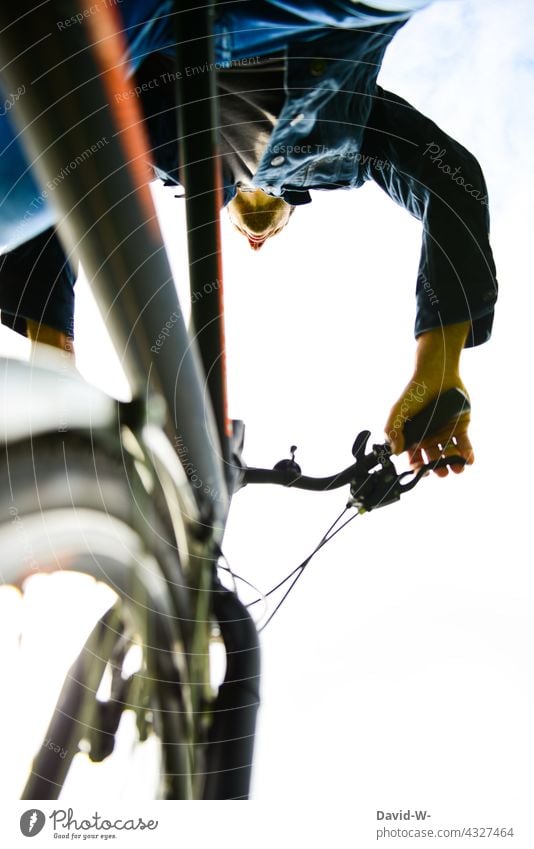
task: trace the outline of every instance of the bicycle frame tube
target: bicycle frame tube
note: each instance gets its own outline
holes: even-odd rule
[[[195,342],[188,336],[149,190],[148,154],[143,138],[142,123],[133,100],[118,101],[128,84],[123,70],[122,47],[113,15],[118,13],[112,6],[85,20],[83,25],[60,32],[54,22],[72,15],[72,3],[66,0],[44,4],[32,15],[34,4],[24,0],[14,8],[0,7],[0,59],[4,84],[11,90],[24,83],[26,92],[12,110],[32,166],[45,192],[52,183],[55,191],[48,193],[58,213],[58,231],[67,248],[80,258],[135,396],[148,399],[155,393],[164,397],[167,409],[166,433],[182,460],[185,455],[196,477],[194,489],[203,518],[205,535],[221,536],[229,504],[212,404],[204,391],[204,377]],[[55,177],[73,160],[78,164],[56,186]],[[81,155],[98,147],[100,139],[106,141],[92,157]],[[165,340],[163,346],[155,346],[163,331]]]
[[[213,31],[214,3],[209,0],[196,7],[181,11],[175,1],[176,66],[178,71],[176,84],[179,145],[180,181],[185,189],[191,295],[192,322],[213,404],[227,472],[227,480],[232,481],[229,466],[231,426],[227,413],[221,248],[219,215],[223,204],[220,162],[217,153],[217,139],[218,115]],[[190,68],[205,68],[201,74],[189,75],[183,69]]]
[[[142,134],[142,121],[132,98],[118,98],[127,86],[111,6],[84,21],[84,25],[59,33],[54,23],[72,16],[71,0],[53,0],[33,14],[33,2],[22,0],[13,11],[0,7],[0,59],[5,83],[11,90],[24,83],[26,93],[11,110],[22,132],[24,144],[44,191],[68,162],[82,160],[54,189],[52,198],[58,214],[58,230],[68,250],[80,258],[137,399],[159,394],[164,398],[168,413],[165,431],[182,462],[186,456],[201,487],[195,486],[191,470],[188,475],[202,513],[206,543],[221,539],[229,501],[223,465],[229,451],[225,401],[220,283],[217,191],[213,191],[214,168],[204,174],[187,144],[184,159],[190,194],[192,180],[197,194],[206,200],[188,206],[190,258],[194,288],[210,282],[217,296],[193,302],[193,319],[217,413],[204,389],[205,377],[195,341],[188,337],[149,191],[144,165],[149,158]],[[242,633],[235,635],[234,620],[249,620],[237,597],[229,617],[216,610],[231,658],[220,699],[213,708],[217,718],[208,748],[206,797],[248,796],[258,690],[239,686],[244,677],[257,686],[259,673],[257,634],[252,624],[247,625],[246,644],[235,651],[234,640],[243,641]],[[202,155],[213,165],[215,161],[211,131],[217,125],[210,110],[202,117],[205,146]],[[232,747],[233,731],[223,721],[228,710],[235,711],[245,732],[246,742]],[[209,237],[217,247],[212,257],[203,258],[202,245]],[[207,564],[215,546],[201,545],[197,557]],[[87,158],[81,156],[101,139],[107,140],[104,149]],[[187,117],[183,131],[184,140],[192,135]],[[155,345],[165,328],[164,345]],[[196,188],[196,179],[201,179],[202,192]]]
[[[231,491],[234,485],[230,454],[231,426],[227,416],[221,249],[219,214],[223,204],[220,162],[217,153],[218,104],[216,87],[213,36],[214,1],[207,0],[186,10],[180,10],[175,0],[176,59],[180,180],[185,189],[191,295],[192,322],[216,416],[228,484]],[[249,795],[257,711],[259,703],[260,656],[257,630],[248,612],[236,595],[223,588],[215,581],[212,597],[212,609],[220,627],[226,650],[227,670],[213,707],[213,721],[210,728],[205,767],[204,799],[246,799]],[[203,67],[203,73],[191,76],[183,71],[189,67]]]

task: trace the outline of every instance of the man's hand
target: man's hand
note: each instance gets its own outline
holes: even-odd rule
[[[74,362],[74,350],[73,339],[61,331],[36,321],[28,319],[26,322],[27,328],[27,336],[31,339],[32,343],[40,343],[55,347],[71,355]]]
[[[392,408],[385,427],[386,435],[394,454],[400,454],[405,450],[403,428],[407,419],[412,418],[426,406],[447,390],[455,387],[467,392],[459,373],[460,355],[465,343],[470,326],[469,322],[436,329],[423,334],[418,338],[415,369],[411,379]],[[425,463],[434,461],[444,456],[461,455],[468,465],[474,463],[474,453],[468,434],[470,414],[465,412],[460,418],[451,421],[435,433],[408,449],[408,456],[412,468],[418,469]],[[449,473],[447,468],[434,470],[438,476],[444,477]],[[463,466],[455,465],[450,467],[455,474],[463,472]]]

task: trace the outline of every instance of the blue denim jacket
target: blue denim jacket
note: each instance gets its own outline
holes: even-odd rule
[[[373,102],[377,79],[384,53],[394,34],[404,22],[377,25],[373,28],[329,31],[312,40],[296,40],[287,46],[286,101],[255,175],[254,184],[270,194],[281,196],[290,203],[300,203],[309,201],[308,189],[358,188],[365,181],[359,161],[363,137]],[[233,187],[227,185],[228,199],[233,193]]]
[[[382,12],[348,0],[249,0],[221,3],[216,13],[215,66],[227,67],[236,62],[270,54],[287,52],[286,88],[287,99],[257,172],[254,184],[271,194],[282,196],[290,203],[309,202],[308,188],[355,187],[362,184],[357,158],[371,106],[374,88],[385,50],[396,32],[410,17],[410,5],[421,6],[421,0],[405,0],[405,12]],[[173,4],[171,0],[124,0],[121,9],[128,45],[129,72],[135,72],[147,54],[158,51],[174,57],[174,39],[171,25]],[[225,182],[225,204],[235,195],[235,186],[228,178]]]
[[[287,51],[286,100],[254,179],[256,186],[295,205],[311,202],[309,191],[357,188],[371,178],[393,199],[423,223],[423,241],[416,290],[417,310],[414,334],[447,324],[471,320],[472,332],[467,344],[479,344],[489,338],[497,292],[494,264],[488,237],[489,227],[486,186],[476,158],[406,102],[376,85],[385,48],[411,13],[381,12],[347,0],[301,0],[249,0],[245,3],[222,3],[217,21],[216,61],[224,65],[258,55]],[[123,0],[121,8],[128,45],[127,59],[132,74],[148,54],[159,51],[174,56],[171,0]],[[178,162],[158,163],[160,177],[171,176]],[[225,175],[225,204],[236,194],[230,175]],[[169,111],[169,131],[174,138],[174,118]]]
[[[242,0],[219,4],[216,26],[216,61],[224,65],[259,55],[286,52],[286,101],[254,177],[254,184],[269,194],[280,196],[293,205],[311,202],[310,190],[354,189],[373,179],[390,197],[423,223],[422,251],[416,285],[415,336],[442,325],[470,321],[472,329],[467,345],[476,345],[489,339],[498,287],[489,239],[489,221],[486,186],[479,164],[472,154],[409,104],[376,85],[384,53],[392,38],[424,0],[406,0],[404,12],[380,11],[349,0]],[[225,204],[235,195],[235,185],[223,168]],[[130,60],[134,69],[138,65],[140,53],[130,44]],[[148,27],[155,27],[162,46],[159,18]],[[163,49],[173,55],[172,43],[166,43]],[[170,8],[167,0],[160,7]]]
[[[294,0],[240,0],[221,3],[217,11],[215,51],[217,63],[227,66],[234,61],[289,50],[288,75],[289,97],[272,138],[273,147],[284,146],[283,167],[271,164],[275,157],[266,152],[257,176],[257,185],[282,195],[293,185],[300,189],[341,177],[355,185],[348,159],[339,176],[328,162],[328,146],[332,153],[355,146],[341,125],[349,103],[332,97],[342,89],[371,92],[385,48],[396,29],[409,18],[409,13],[384,13],[344,0]],[[54,223],[54,213],[41,194],[8,113],[0,115],[0,181],[3,191],[0,207],[0,246],[6,252],[39,233]],[[175,42],[173,23],[174,0],[122,0],[119,8],[127,47],[124,61],[132,75],[148,55],[159,51],[174,58]],[[349,117],[355,131],[361,136],[369,106],[364,97],[354,96]],[[313,130],[314,155],[297,155],[295,149]],[[236,190],[227,180],[225,187],[225,203],[229,201]],[[295,202],[299,199],[288,195],[287,201]],[[169,123],[174,130],[174,118],[169,116]],[[31,201],[41,199],[37,209]]]

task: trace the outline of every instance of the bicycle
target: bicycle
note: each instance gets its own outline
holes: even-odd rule
[[[58,226],[68,247],[80,256],[132,386],[133,401],[117,402],[60,369],[33,369],[22,363],[4,361],[5,384],[14,415],[5,418],[6,463],[0,470],[3,481],[0,536],[10,559],[6,582],[21,586],[29,571],[78,570],[112,586],[118,599],[94,628],[69,673],[45,737],[54,745],[38,751],[22,798],[58,798],[77,752],[85,750],[96,763],[111,755],[123,712],[134,711],[139,741],[155,735],[160,741],[162,762],[158,793],[163,798],[248,798],[256,713],[259,702],[259,642],[253,619],[235,593],[221,585],[215,574],[232,494],[245,484],[272,483],[320,491],[350,485],[349,505],[360,513],[395,502],[431,468],[465,462],[454,455],[422,468],[408,484],[402,482],[409,472],[398,475],[386,443],[365,451],[370,432],[361,432],[352,449],[355,462],[341,473],[322,479],[304,477],[293,456],[271,470],[247,468],[242,459],[244,429],[240,422],[229,423],[226,412],[221,287],[192,305],[194,333],[187,332],[145,185],[121,147],[121,117],[110,113],[109,68],[81,31],[74,30],[67,47],[59,38],[38,41],[48,23],[45,15],[30,26],[2,10],[2,25],[12,27],[0,46],[7,82],[27,85],[28,93],[13,110],[27,126],[43,185],[55,175],[61,160],[89,147],[95,136],[110,138],[96,188],[91,169],[82,164],[54,192],[63,218]],[[204,164],[216,162],[211,131],[214,121],[213,73],[189,83],[179,80],[181,158],[186,196],[192,292],[208,281],[221,280],[219,250],[206,251],[205,244],[218,246],[216,172]],[[404,428],[408,446],[468,409],[466,396],[454,391],[439,398]],[[181,65],[195,65],[195,50],[209,43],[210,9],[181,12],[181,33],[197,33],[194,43],[178,38]],[[214,693],[209,680],[210,645],[222,636],[227,662],[225,680]],[[54,90],[64,90],[67,64],[71,90],[84,89],[84,98],[65,95],[54,103]],[[154,352],[150,344],[167,324],[174,317],[163,347]],[[14,542],[13,522],[28,537],[32,552]],[[51,70],[31,83],[36,62]],[[29,427],[18,424],[25,403]],[[60,401],[53,409],[46,401],[56,392]],[[86,126],[86,104],[91,104],[91,127]],[[25,50],[30,36],[35,40],[31,57]],[[57,15],[67,6],[56,2],[51,7]],[[131,658],[137,651],[137,665],[131,672]],[[107,680],[108,698],[100,695]],[[329,539],[329,531],[313,553]],[[59,759],[55,746],[67,755]]]

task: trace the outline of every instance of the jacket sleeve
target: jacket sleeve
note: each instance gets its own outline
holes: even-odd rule
[[[76,278],[76,272],[66,257],[61,244],[53,227],[0,257],[0,309],[2,313],[2,323],[26,336],[26,321],[30,319],[61,331],[70,337],[74,337],[74,286]]]
[[[416,289],[417,308],[415,326],[416,337],[428,330],[444,325],[470,321],[472,329],[465,346],[473,346],[487,341],[491,334],[497,291],[496,272],[489,240],[489,220],[487,191],[480,165],[472,154],[404,100],[378,86],[364,136],[360,160],[363,165],[363,179],[375,181],[389,196],[423,223],[422,247]]]

